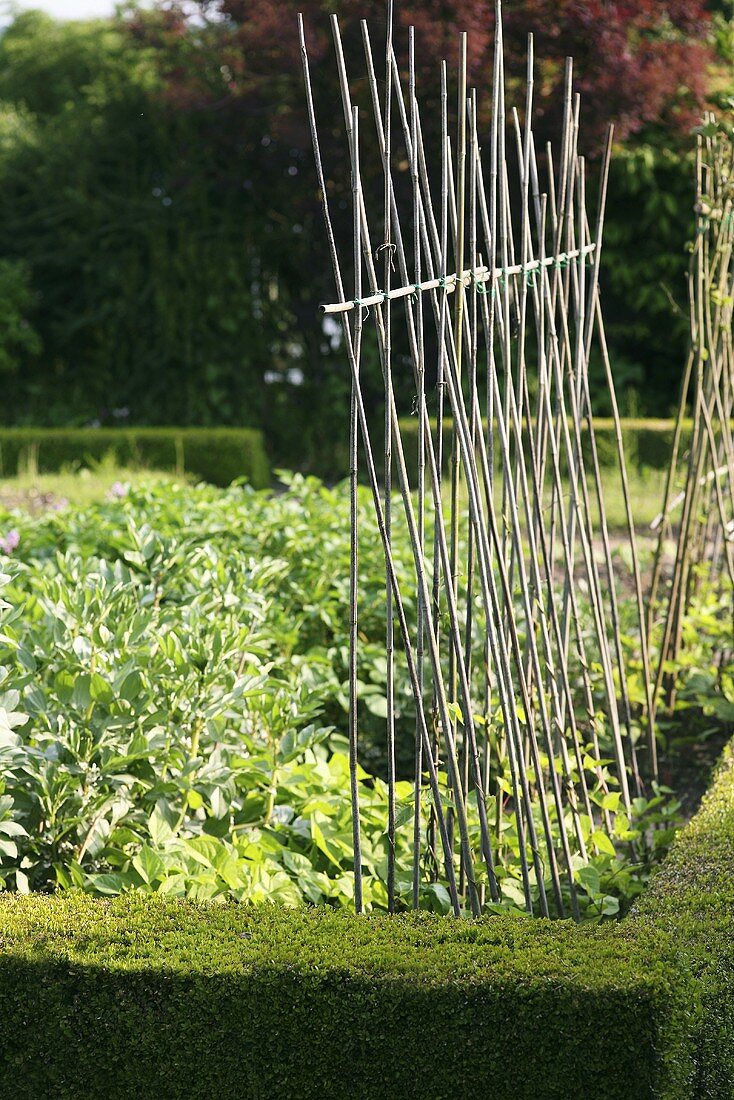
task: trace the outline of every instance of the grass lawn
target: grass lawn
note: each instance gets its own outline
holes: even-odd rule
[[[0,506],[9,510],[20,508],[34,512],[50,509],[58,509],[69,505],[83,507],[102,501],[107,498],[124,495],[130,487],[136,487],[146,483],[170,479],[175,475],[139,467],[124,467],[117,464],[111,455],[90,467],[73,468],[67,467],[56,473],[42,473],[32,466],[22,469],[13,477],[0,478]]]
[[[129,487],[171,478],[171,474],[139,467],[119,466],[111,455],[99,463],[79,468],[66,467],[57,473],[42,473],[31,465],[21,470],[13,477],[0,478],[0,505],[8,509],[21,508],[33,511],[62,507],[67,504],[82,507],[104,500],[108,496],[120,495]],[[647,468],[639,470],[633,468],[628,472],[632,507],[638,532],[641,537],[653,535],[648,526],[660,511],[665,483],[665,470]],[[617,470],[604,469],[603,474],[606,509],[610,531],[625,528],[626,516],[620,475]],[[595,494],[591,488],[591,500],[594,524],[598,524],[598,511]],[[448,499],[448,480],[445,493]]]
[[[643,539],[657,537],[657,533],[650,529],[650,525],[660,512],[664,495],[666,470],[647,468],[639,469],[633,468],[628,471],[628,477],[631,505],[637,533]],[[603,468],[602,475],[604,498],[608,527],[611,532],[622,532],[626,530],[626,514],[621,475],[617,469]],[[592,476],[589,471],[589,492],[594,529],[598,531],[599,511]],[[564,479],[565,495],[565,509],[567,515],[570,502],[570,487],[568,481]],[[501,483],[498,483],[494,496],[497,509],[501,507]],[[465,496],[466,490],[462,483],[462,508],[468,512],[468,501]],[[550,482],[548,478],[546,485],[545,501],[550,502]],[[445,503],[449,503],[448,476],[445,480]],[[524,518],[523,505],[518,492],[518,507]],[[674,523],[676,517],[673,511]]]

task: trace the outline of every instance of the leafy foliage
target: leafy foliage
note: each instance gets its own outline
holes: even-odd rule
[[[325,118],[339,98],[332,67],[321,63],[330,49],[326,4],[222,1],[187,5],[159,3],[150,11],[126,4],[114,21],[57,23],[34,11],[19,14],[0,39],[0,257],[9,264],[3,286],[10,331],[4,342],[15,368],[6,375],[6,423],[111,423],[121,409],[133,424],[267,425],[280,462],[326,471],[334,460],[348,406],[349,385],[337,339],[317,323],[316,304],[333,294],[328,266],[312,262],[321,226],[305,117],[295,26],[296,10],[303,10],[308,22],[318,109]],[[525,0],[505,12],[510,89],[523,75],[527,30],[536,34],[538,140],[556,136],[564,55],[574,53],[591,157],[610,118],[627,150],[612,185],[604,293],[611,294],[613,360],[637,395],[625,407],[655,410],[682,358],[680,330],[668,298],[680,302],[688,208],[687,170],[678,151],[712,81],[719,97],[728,91],[724,60],[711,78],[712,42],[724,58],[729,38],[721,14],[711,26],[702,4],[668,0],[584,5]],[[458,27],[471,30],[471,76],[483,87],[492,62],[493,4],[478,0],[469,5],[427,3],[401,10],[398,36],[414,20],[422,65],[419,81],[427,149],[438,112],[432,96],[439,59],[455,53]],[[325,152],[337,232],[350,233],[347,152],[328,137]],[[358,19],[383,7],[349,0],[338,5],[350,73],[364,67]],[[364,378],[368,407],[380,404],[382,387],[375,351]],[[407,373],[396,394],[401,408],[410,408],[412,385]],[[363,170],[367,192],[378,168],[365,159]],[[395,185],[410,187],[404,165],[396,164]],[[645,149],[655,149],[654,179],[645,167]]]
[[[29,270],[22,261],[0,260],[0,298],[4,305],[0,317],[0,372],[5,376],[17,372],[28,359],[36,356],[41,351],[41,339],[29,319],[35,311],[34,297],[29,284]]]
[[[0,876],[9,889],[31,890],[76,887],[106,895],[134,888],[178,897],[349,904],[353,889],[349,789],[345,751],[349,545],[346,495],[297,476],[279,496],[235,486],[226,491],[156,482],[89,508],[7,518],[8,601],[0,643],[3,775]],[[374,769],[382,764],[384,662],[380,654],[384,629],[383,570],[379,540],[366,499],[361,514],[363,538],[360,625],[365,641],[360,669],[361,725],[367,769],[360,773],[367,904],[378,909],[385,905],[387,799],[385,785]],[[633,820],[616,813],[620,854],[586,821],[591,856],[574,864],[587,920],[616,915],[635,897],[675,830],[675,807],[664,791],[636,802]],[[516,835],[502,826],[502,908],[517,912],[521,899]],[[411,783],[398,784],[401,813],[397,859],[399,896],[409,903]],[[413,732],[407,674],[397,665],[398,730],[408,776]],[[449,898],[426,876],[421,904],[444,912]],[[409,550],[404,533],[396,529],[395,554],[401,572],[407,569]],[[618,794],[593,795],[605,809],[618,811]],[[476,811],[472,809],[471,831],[478,834]],[[697,637],[705,644],[703,616]],[[636,841],[638,858],[625,846]]]
[[[14,422],[70,423],[113,422],[116,409],[140,423],[250,424],[262,419],[262,370],[245,369],[248,364],[270,364],[272,351],[261,335],[271,327],[272,303],[251,243],[254,235],[243,215],[241,180],[234,187],[209,186],[210,151],[184,117],[169,112],[153,93],[161,82],[154,51],[139,42],[119,22],[58,23],[33,11],[19,16],[0,39],[0,95],[5,103],[0,158],[0,193],[4,207],[14,213],[0,228],[0,255],[27,264],[39,303],[37,325],[46,354],[33,357],[31,370],[8,380]]]

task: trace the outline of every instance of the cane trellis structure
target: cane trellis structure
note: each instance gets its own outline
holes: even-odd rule
[[[384,552],[386,575],[387,908],[418,907],[440,887],[455,915],[514,905],[534,914],[579,917],[590,861],[620,842],[634,800],[657,775],[650,672],[634,531],[626,498],[637,615],[635,655],[641,667],[642,699],[630,693],[622,629],[593,422],[588,372],[592,351],[603,362],[617,426],[618,454],[625,488],[624,455],[599,297],[604,211],[612,137],[610,129],[599,168],[596,213],[587,215],[585,158],[579,153],[579,100],[568,60],[559,148],[536,150],[532,126],[534,87],[533,40],[529,38],[523,111],[506,109],[501,12],[497,5],[489,133],[480,133],[478,93],[467,86],[467,37],[461,35],[457,73],[441,66],[437,148],[425,147],[413,33],[394,43],[391,3],[378,59],[366,23],[361,24],[364,69],[348,74],[336,16],[332,30],[351,167],[352,247],[342,250],[333,227],[303,20],[299,24],[307,107],[336,297],[321,310],[339,323],[352,384],[350,431],[352,522],[349,727],[356,911],[364,908],[358,768],[360,704],[358,694],[358,467],[365,469]],[[415,719],[414,771],[410,798],[397,796],[395,669],[407,674]],[[368,339],[375,341],[384,380],[385,423],[370,422],[361,386],[361,359]],[[411,409],[397,409],[395,371],[405,369],[405,349],[416,388]],[[400,830],[412,838],[412,879],[396,879],[395,846]],[[393,549],[396,524],[404,525],[412,550],[412,573],[407,582]],[[382,165],[382,193],[364,186],[361,166],[367,153]],[[408,452],[399,414],[416,416],[418,445]],[[358,105],[351,96],[355,75],[368,102]],[[408,184],[396,178],[396,163],[407,165]],[[507,871],[509,850],[519,871]]]
[[[734,141],[731,130],[709,114],[697,136],[695,213],[696,225],[688,273],[690,341],[662,509],[653,526],[658,529],[658,542],[654,559],[649,606],[649,632],[658,625],[662,633],[655,676],[655,702],[672,710],[675,703],[675,680],[666,672],[681,652],[686,615],[703,582],[712,586],[718,613],[731,618],[734,606],[734,357],[732,330],[734,307]],[[666,544],[675,546],[669,584],[660,585],[666,570]],[[688,419],[692,426],[688,448],[682,445],[683,427]],[[728,649],[717,654],[721,667],[732,660]]]

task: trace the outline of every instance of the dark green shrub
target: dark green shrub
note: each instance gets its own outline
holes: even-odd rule
[[[217,485],[226,485],[237,478],[243,478],[256,487],[266,487],[271,479],[261,431],[243,428],[79,428],[62,429],[30,428],[0,428],[0,475],[11,476],[29,462],[43,472],[55,472],[67,465],[82,465],[101,460],[111,453],[121,465],[140,465],[155,469],[184,471]]]

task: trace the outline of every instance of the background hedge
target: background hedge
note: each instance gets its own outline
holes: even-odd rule
[[[633,467],[661,469],[666,467],[670,459],[676,422],[671,419],[625,419],[621,421],[626,461]],[[600,464],[603,468],[617,466],[618,456],[613,420],[609,418],[594,418],[593,423]],[[418,418],[401,419],[401,430],[407,456],[418,452]],[[692,421],[685,420],[682,428],[681,445],[683,451],[687,447],[692,429]],[[446,464],[450,451],[451,421],[446,424],[444,435],[444,452]],[[582,431],[582,439],[585,445],[585,453],[588,454],[588,431]],[[495,454],[499,462],[499,448]]]
[[[0,428],[0,477],[13,475],[30,462],[43,472],[54,472],[65,466],[78,465],[100,460],[111,452],[121,464],[141,465],[164,470],[184,470],[214,484],[227,485],[235,478],[244,477],[256,487],[266,487],[270,481],[270,466],[262,433],[258,430],[242,428],[170,428]],[[622,421],[626,459],[632,468],[665,468],[670,456],[675,426],[674,421],[663,419],[627,419]],[[327,481],[334,482],[346,477],[349,471],[347,427],[341,440],[330,440],[328,449],[275,454],[276,465],[315,473]],[[615,467],[617,458],[613,420],[596,417],[594,424],[600,461],[603,467]],[[412,478],[418,447],[418,421],[415,417],[401,420],[401,432]],[[444,457],[447,465],[450,451],[450,425],[449,421],[445,427]],[[682,434],[682,449],[687,448],[692,422],[685,421]],[[373,437],[375,459],[380,469],[382,443]]]
[[[82,896],[4,896],[0,902],[0,1091],[15,1097],[299,1097],[339,1098],[480,1096],[500,1100],[608,1100],[730,1098],[734,1095],[734,870],[734,753],[730,748],[699,814],[682,834],[637,913],[619,924],[580,928],[568,923],[493,917],[474,922],[427,915],[357,918],[338,911],[196,905],[137,894],[105,902]]]
[[[627,418],[622,420],[625,455],[630,468],[644,468],[665,469],[670,457],[675,427],[674,419],[649,419]],[[331,435],[325,448],[307,447],[299,451],[282,449],[273,441],[275,465],[304,470],[332,482],[347,476],[349,471],[348,436],[346,422],[340,439]],[[613,420],[609,418],[593,418],[601,466],[614,467],[618,462]],[[415,477],[415,465],[418,448],[418,417],[404,417],[399,422],[410,473]],[[372,442],[375,461],[380,471],[382,466],[382,437],[373,433]],[[444,431],[444,461],[447,469],[449,459],[451,422],[447,420]],[[682,428],[682,450],[688,445],[693,422],[687,419]],[[361,444],[360,445],[360,462],[364,466]],[[499,463],[499,448],[495,455]]]
[[[244,478],[256,488],[266,487],[270,481],[270,470],[262,433],[258,430],[242,428],[100,428],[62,429],[40,428],[2,428],[0,432],[0,476],[11,476],[28,465],[42,472],[55,472],[66,466],[87,465],[112,454],[119,464],[185,472],[217,485],[227,485],[236,478]]]

